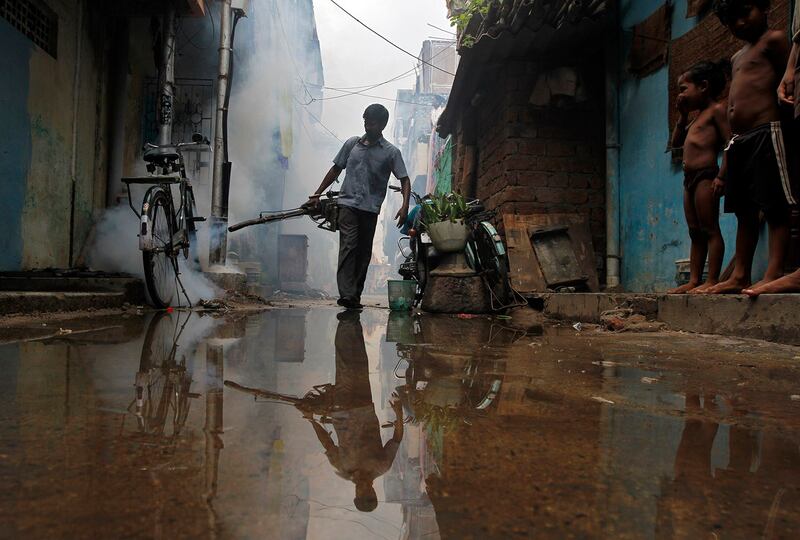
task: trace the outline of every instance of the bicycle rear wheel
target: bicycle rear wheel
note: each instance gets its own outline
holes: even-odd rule
[[[495,228],[488,221],[481,221],[473,231],[474,252],[477,257],[477,266],[476,270],[482,273],[491,289],[494,296],[502,305],[509,301],[510,291],[508,264],[508,260],[505,248]]]
[[[177,279],[178,271],[177,253],[173,247],[172,240],[175,228],[171,199],[163,190],[157,189],[148,193],[148,201],[147,215],[152,237],[152,249],[143,251],[143,263],[146,285],[153,305],[158,308],[167,308],[178,295]]]

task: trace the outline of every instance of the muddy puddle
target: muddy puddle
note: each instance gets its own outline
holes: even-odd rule
[[[0,536],[19,538],[161,538],[392,539],[572,537],[657,538],[797,538],[800,527],[800,349],[737,340],[673,334],[599,334],[570,328],[521,328],[506,320],[396,316],[377,309],[346,315],[329,306],[270,311],[233,321],[184,313],[98,320],[0,346]]]

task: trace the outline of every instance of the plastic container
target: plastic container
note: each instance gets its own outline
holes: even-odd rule
[[[676,260],[675,259],[676,271],[675,281],[678,287],[687,284],[690,278],[690,259],[680,259]],[[706,262],[701,280],[701,282],[705,282],[707,280],[708,272],[708,263]]]
[[[388,294],[389,306],[392,311],[409,311],[413,306],[416,294],[416,290],[417,282],[412,280],[388,280]]]

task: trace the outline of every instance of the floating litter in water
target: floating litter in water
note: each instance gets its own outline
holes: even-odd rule
[[[796,395],[791,395],[790,398],[793,401],[800,401],[800,395],[794,394]]]
[[[602,397],[596,396],[594,396],[590,399],[597,401],[601,403],[610,404],[615,404],[615,402]]]
[[[642,377],[640,381],[646,384],[652,384],[658,382],[659,380],[658,378],[648,377]]]
[[[597,365],[605,367],[613,367],[619,364],[616,363],[611,361],[593,361],[592,363],[593,365]]]
[[[582,326],[581,322],[578,322],[574,324],[573,327],[576,331],[580,331],[582,330]]]
[[[57,335],[67,335],[72,333],[72,330],[70,329],[59,328]]]

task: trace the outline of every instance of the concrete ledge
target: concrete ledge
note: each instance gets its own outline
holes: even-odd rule
[[[601,314],[606,311],[621,308],[630,308],[636,313],[644,315],[649,319],[655,319],[658,312],[658,296],[654,294],[616,293],[544,293],[533,296],[543,301],[543,313],[550,318],[587,323],[599,323]]]
[[[121,308],[129,300],[125,292],[45,292],[23,291],[0,291],[0,314],[67,311],[73,311],[91,309],[104,309]]]
[[[659,298],[658,318],[667,324],[671,329],[702,333],[729,335],[759,339],[795,345],[800,345],[800,295],[764,295],[755,300],[741,295],[710,296],[688,295],[664,295]]]
[[[601,314],[605,311],[620,308],[630,308],[635,313],[644,315],[648,319],[663,322],[671,329],[691,332],[745,337],[795,345],[800,345],[800,295],[764,295],[755,300],[741,295],[668,295],[625,293],[544,293],[531,296],[536,301],[541,301],[543,314],[550,318],[574,322],[599,323]]]

